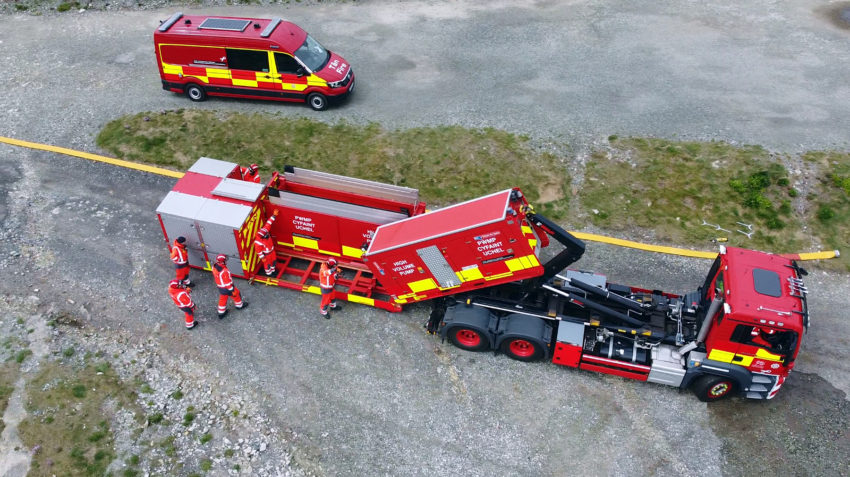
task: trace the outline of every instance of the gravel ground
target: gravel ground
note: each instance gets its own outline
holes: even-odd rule
[[[173,272],[153,212],[174,181],[63,156],[0,145],[1,291],[14,299],[0,303],[0,311],[11,313],[31,295],[38,295],[37,313],[65,311],[83,316],[82,343],[157,355],[147,361],[163,390],[191,375],[198,393],[220,388],[225,405],[235,394],[276,437],[269,440],[263,430],[226,428],[252,444],[266,436],[268,450],[257,454],[252,472],[318,475],[563,475],[568,474],[747,475],[848,475],[850,314],[846,305],[850,276],[814,269],[808,280],[813,323],[794,374],[776,400],[764,403],[735,400],[710,407],[677,390],[542,364],[528,365],[490,354],[466,354],[422,332],[427,307],[414,306],[397,315],[349,304],[329,322],[318,317],[316,296],[240,283],[252,306],[220,322],[214,318],[187,334],[164,289]],[[580,152],[610,134],[706,139],[762,144],[781,152],[847,146],[850,36],[812,2],[686,2],[640,5],[630,2],[497,2],[377,1],[286,6],[179,8],[220,14],[286,17],[300,24],[355,65],[359,90],[344,107],[316,114],[303,106],[235,100],[213,100],[197,105],[160,89],[150,38],[154,27],[174,10],[0,16],[0,78],[7,92],[0,98],[0,135],[98,152],[93,138],[104,123],[124,113],[192,107],[378,123],[395,128],[442,124],[495,127],[532,136],[538,146]],[[592,244],[577,267],[609,273],[610,280],[682,293],[699,285],[707,263]],[[216,293],[210,277],[193,271],[200,311],[212,318]],[[128,375],[144,370],[124,362]]]

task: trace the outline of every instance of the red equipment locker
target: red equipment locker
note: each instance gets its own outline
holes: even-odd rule
[[[533,229],[525,219],[525,208],[529,205],[519,189],[510,189],[459,204],[378,227],[363,257],[383,287],[396,298],[396,303],[402,304],[471,290],[475,288],[538,276],[542,274],[543,268],[538,259],[538,239]]]

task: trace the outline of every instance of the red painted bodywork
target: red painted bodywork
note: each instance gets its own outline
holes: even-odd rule
[[[216,96],[263,99],[281,101],[304,101],[307,95],[316,91],[330,98],[345,96],[352,90],[355,82],[353,72],[349,82],[343,86],[335,88],[315,82],[308,83],[309,75],[299,76],[285,72],[260,72],[230,69],[227,63],[226,48],[253,50],[292,55],[305,41],[308,33],[293,22],[281,21],[267,38],[259,36],[273,20],[252,18],[184,15],[165,31],[154,30],[154,40],[157,63],[164,88],[181,94],[186,85],[194,83],[204,87],[208,95]],[[351,69],[350,64],[338,54],[328,50],[330,57],[321,70],[312,72],[315,77],[327,83],[333,83],[344,79]],[[251,21],[248,27],[241,31],[198,29],[207,18]],[[288,92],[281,87],[281,83],[306,85],[306,89]],[[208,69],[229,71],[232,78],[225,78],[208,73]],[[256,87],[234,84],[232,79],[257,81]],[[176,74],[164,68],[164,63],[181,67],[183,74]]]

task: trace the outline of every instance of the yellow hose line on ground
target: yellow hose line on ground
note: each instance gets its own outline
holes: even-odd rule
[[[713,259],[717,256],[717,252],[710,252],[698,251],[673,247],[644,244],[642,243],[599,235],[572,231],[570,233],[581,240],[605,243],[630,248],[667,254],[699,258]],[[823,251],[807,253],[791,254],[778,254],[794,260],[812,260],[831,259],[840,256],[839,251],[836,250],[832,251]]]
[[[184,173],[157,167],[139,164],[127,161],[61,147],[19,140],[0,136],[0,142],[12,145],[53,152],[91,160],[179,179],[183,177]],[[672,247],[644,244],[637,242],[593,234],[571,231],[570,233],[582,240],[606,243],[623,247],[668,254],[699,258],[713,259],[717,256],[716,252],[697,251]],[[792,254],[785,255],[798,260],[814,260],[835,258],[840,255],[837,250],[808,253]]]
[[[707,252],[684,249],[673,247],[652,245],[626,240],[613,238],[605,236],[580,232],[570,231],[571,234],[582,240],[606,243],[623,247],[631,248],[661,253],[699,258],[713,259],[717,256],[717,252]]]
[[[108,157],[60,147],[24,141],[0,136],[0,142],[12,145],[53,152],[73,156],[123,167],[179,179],[183,177],[184,173],[157,167],[144,165],[131,162]]]

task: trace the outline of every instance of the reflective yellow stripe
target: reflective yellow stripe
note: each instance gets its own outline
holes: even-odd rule
[[[413,282],[409,282],[408,285],[413,292],[416,293],[433,289],[438,287],[432,278],[425,279]]]
[[[258,87],[258,83],[256,80],[252,80],[240,79],[233,78],[232,81],[233,85],[235,86]]]
[[[531,234],[532,234],[532,228],[526,225],[522,225],[521,228],[522,233],[526,235]]]
[[[182,75],[183,71],[182,66],[173,65],[169,64],[163,63],[163,70],[164,74],[171,74]]]
[[[537,243],[537,240],[535,239],[529,239],[528,241],[530,248],[534,249]]]
[[[361,258],[363,254],[362,249],[358,248],[351,247],[343,245],[342,248],[342,254],[348,256],[357,258]]]
[[[365,305],[374,306],[374,299],[364,297],[357,295],[348,294],[347,300],[351,302],[365,304]]]
[[[317,286],[312,285],[308,285],[303,287],[302,286],[302,291],[309,293],[320,295],[321,293],[321,288]]]
[[[713,349],[709,354],[708,359],[720,362],[731,363],[732,359],[734,358],[735,354],[730,352],[717,349]]]
[[[306,248],[310,248],[315,250],[319,249],[318,241],[316,240],[304,238],[303,237],[293,236],[293,241],[294,245]]]
[[[506,266],[508,267],[511,272],[514,272],[519,271],[525,268],[522,264],[520,259],[519,258],[515,258],[510,260],[505,261]]]
[[[532,267],[535,267],[540,265],[540,263],[537,258],[536,255],[532,254],[526,257],[529,261],[530,262]]]
[[[341,255],[341,254],[334,252],[323,250],[319,250],[320,253],[331,256],[340,257]]]
[[[762,359],[779,362],[783,361],[780,355],[773,354],[763,349],[759,348],[756,353],[756,357]]]
[[[230,70],[226,69],[211,68],[207,68],[206,71],[208,78],[216,78],[229,79],[231,78],[231,74]]]
[[[294,247],[294,245],[293,243],[289,243],[281,241],[278,241],[277,244],[280,245],[290,247]]]
[[[477,280],[483,278],[483,274],[477,266],[472,268],[471,268],[457,272],[458,277],[463,281],[470,281]]]
[[[490,281],[490,280],[494,280],[510,276],[514,275],[513,274],[512,272],[508,272],[500,274],[486,277],[485,276],[485,280]]]
[[[754,358],[753,356],[746,355],[736,354],[734,359],[730,363],[746,367],[750,366]]]
[[[395,301],[397,303],[402,304],[406,304],[408,301],[405,299],[400,298],[396,298]]]

